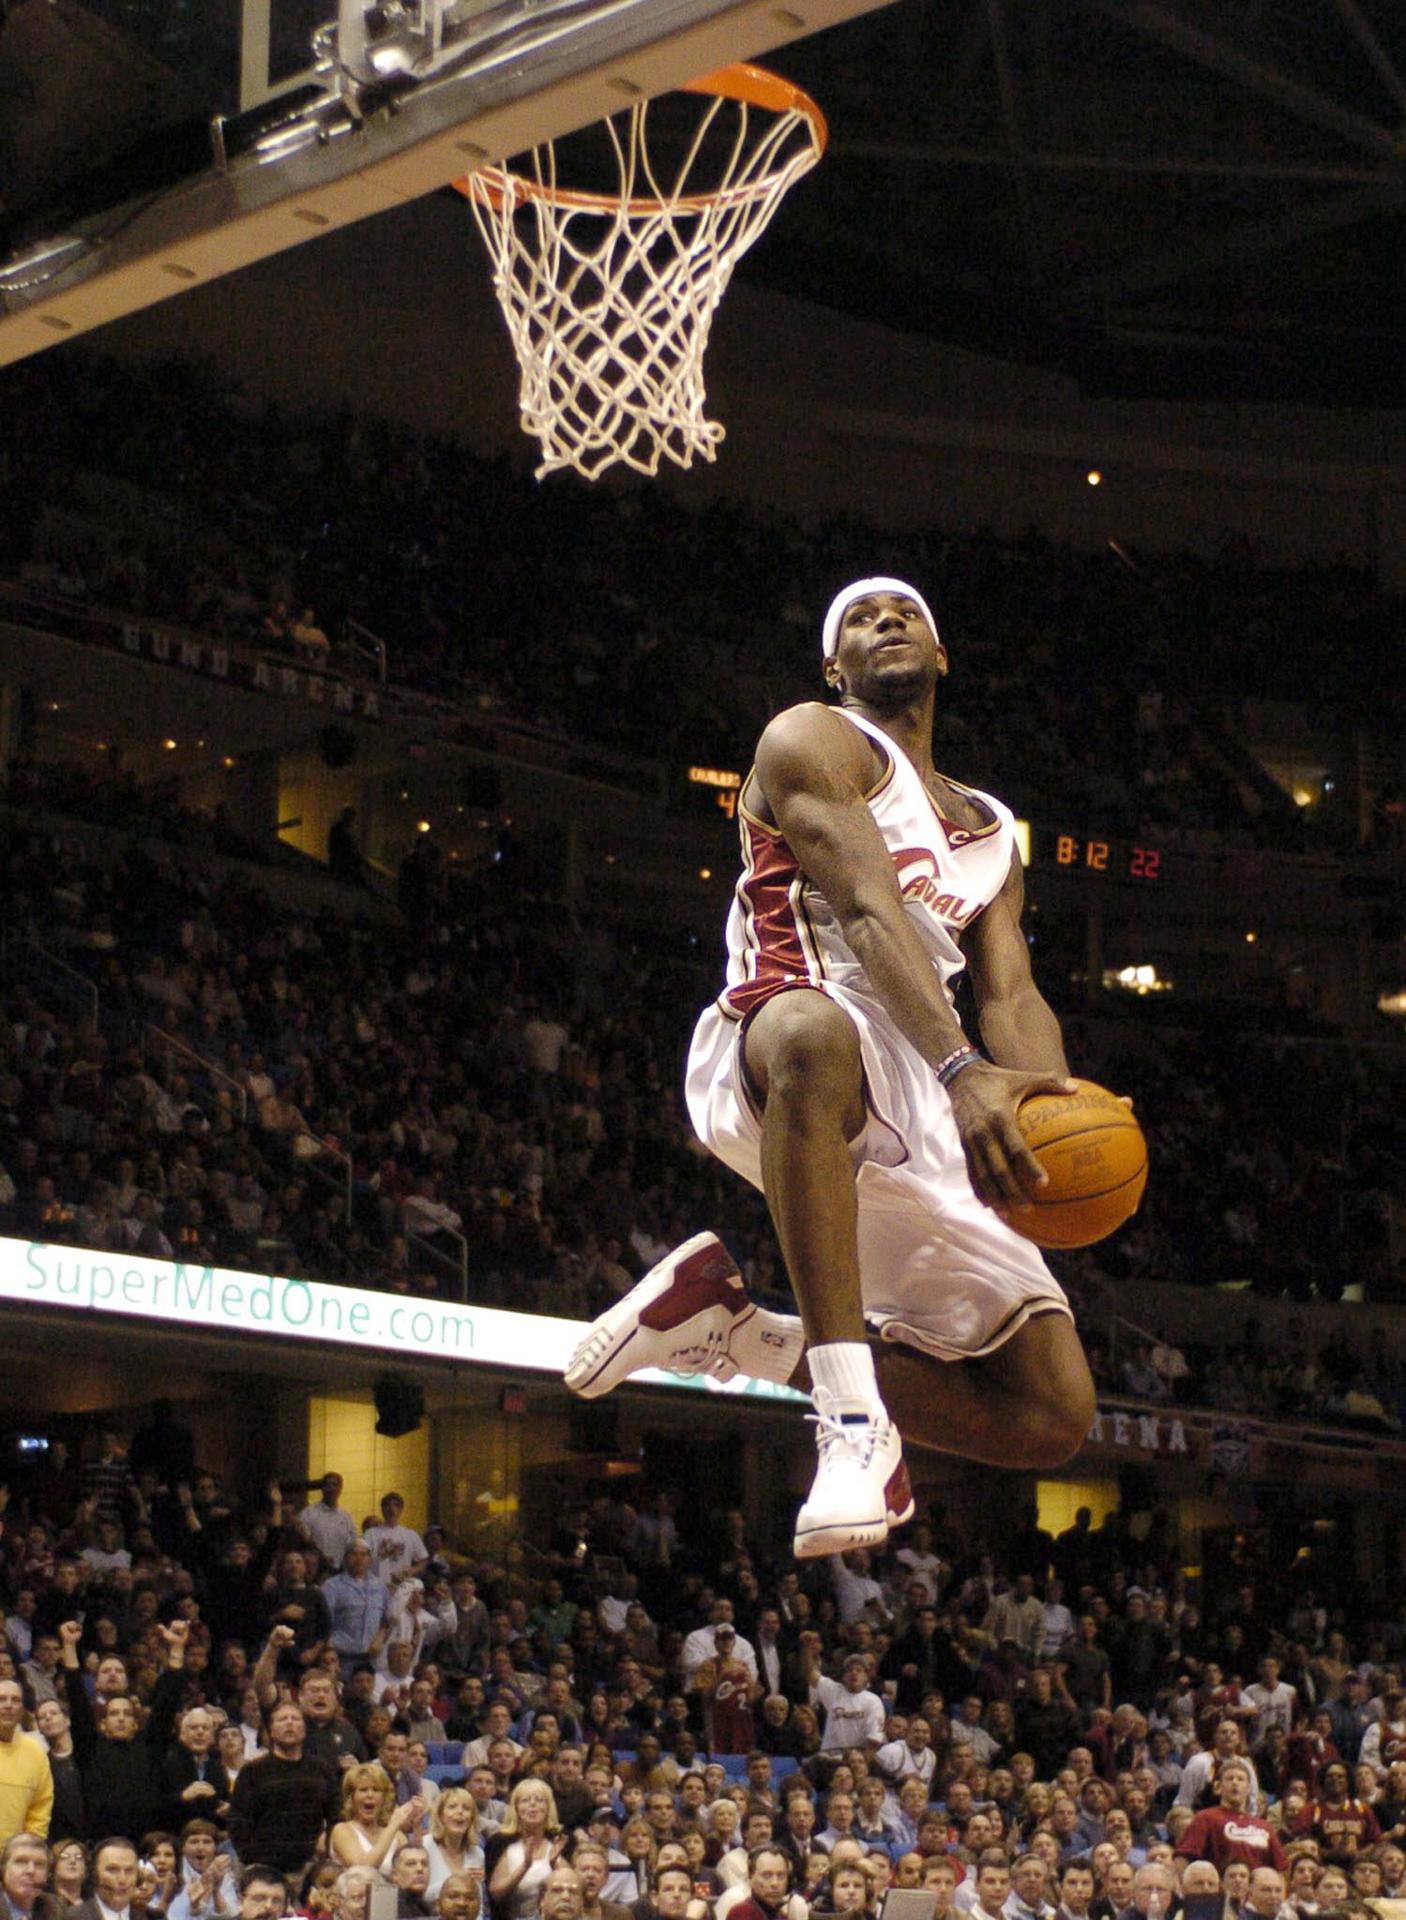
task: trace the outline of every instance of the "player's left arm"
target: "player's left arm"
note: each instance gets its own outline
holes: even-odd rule
[[[1018,853],[1013,853],[1009,873],[1000,893],[965,931],[961,942],[977,1004],[981,1036],[990,1059],[998,1066],[1032,1072],[1043,1071],[1065,1075],[1069,1072],[1058,1021],[1034,982],[1027,943],[1022,930],[1024,903],[1023,869]]]

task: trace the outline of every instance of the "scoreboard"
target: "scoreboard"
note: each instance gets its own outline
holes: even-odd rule
[[[1165,850],[1152,838],[1127,839],[1092,835],[1056,827],[1033,827],[1031,831],[1031,862],[1068,874],[1154,885],[1166,877]]]
[[[686,770],[686,783],[688,790],[699,793],[709,806],[717,807],[729,820],[735,819],[743,776],[739,771],[691,764]]]

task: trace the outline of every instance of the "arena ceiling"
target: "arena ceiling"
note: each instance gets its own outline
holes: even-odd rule
[[[1090,392],[1396,406],[1406,397],[1406,9],[1391,0],[903,0],[897,5],[785,50],[784,67],[822,100],[835,135],[825,172],[797,191],[751,272],[858,313],[894,316],[928,334],[1067,369]]]
[[[784,48],[772,62],[811,89],[829,116],[833,139],[826,165],[800,186],[742,272],[753,281],[941,339],[1068,371],[1088,393],[1397,407],[1406,399],[1406,10],[1393,0],[902,0]],[[111,180],[141,183],[207,142],[210,108],[229,79],[200,66],[250,0],[50,0],[0,0],[0,242],[42,228],[48,198],[62,215],[97,205]],[[262,0],[272,19],[270,59],[290,66],[332,0]],[[38,113],[17,50],[28,42],[65,84]]]

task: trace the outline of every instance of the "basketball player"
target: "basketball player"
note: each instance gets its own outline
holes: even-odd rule
[[[675,1251],[593,1324],[564,1376],[571,1390],[592,1398],[644,1367],[809,1382],[817,1417],[818,1471],[795,1528],[795,1553],[804,1559],[880,1542],[914,1510],[899,1437],[984,1462],[1015,1467],[1058,1466],[1080,1447],[1094,1412],[1093,1386],[1065,1298],[1034,1245],[1008,1225],[1044,1179],[1016,1124],[1016,1106],[1030,1092],[1070,1090],[1058,1022],[1033,983],[1021,922],[1024,889],[1011,812],[998,801],[940,775],[931,757],[935,696],[949,661],[926,601],[903,581],[872,577],[838,594],[823,621],[823,674],[839,705],[804,704],[780,713],[765,729],[739,799],[743,868],[728,923],[727,987],[696,1026],[687,1067],[687,1104],[698,1135],[721,1160],[765,1192],[801,1318],[757,1308],[716,1235],[700,1234]],[[985,1056],[966,1040],[953,1007],[952,985],[965,966],[974,989]]]

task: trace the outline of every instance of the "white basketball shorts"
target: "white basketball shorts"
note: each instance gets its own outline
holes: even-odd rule
[[[861,1043],[868,1119],[863,1133],[851,1144],[856,1170],[860,1270],[865,1317],[881,1338],[907,1343],[941,1360],[963,1360],[991,1354],[1037,1314],[1054,1311],[1072,1318],[1067,1300],[1036,1248],[975,1197],[947,1094],[880,1005],[836,982],[819,987],[853,1019]],[[713,1004],[697,1022],[688,1058],[685,1091],[691,1120],[701,1140],[719,1159],[760,1190],[761,1119],[745,1077],[742,1055],[743,1023]]]

